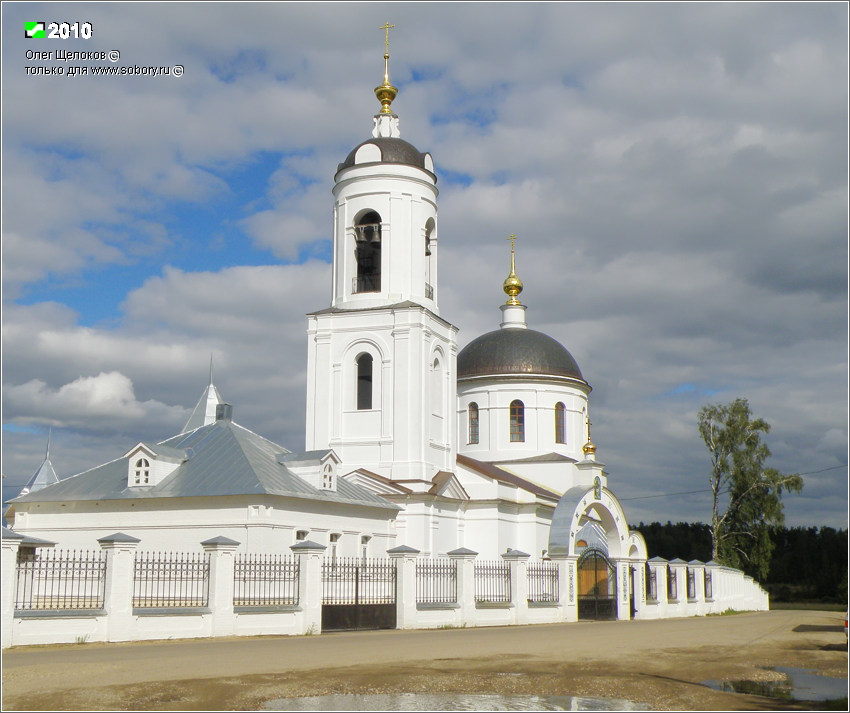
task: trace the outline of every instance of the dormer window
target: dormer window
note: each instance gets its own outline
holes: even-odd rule
[[[334,479],[333,468],[331,464],[327,462],[323,469],[322,484],[322,488],[325,489],[330,490],[334,488]]]
[[[134,475],[134,485],[142,485],[149,484],[150,480],[150,462],[145,458],[140,458],[135,462]]]
[[[125,454],[126,462],[126,482],[128,487],[134,487],[157,486],[190,458],[191,454],[187,451],[159,444],[155,445],[139,443]]]

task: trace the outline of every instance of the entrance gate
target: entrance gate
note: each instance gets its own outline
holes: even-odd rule
[[[602,551],[594,548],[589,548],[579,558],[577,563],[578,577],[578,618],[598,620],[607,619],[617,619],[616,571],[614,566]]]
[[[323,561],[322,570],[323,597],[322,602],[322,630],[381,629],[392,629],[396,627],[396,568],[393,560],[346,559],[336,558]]]

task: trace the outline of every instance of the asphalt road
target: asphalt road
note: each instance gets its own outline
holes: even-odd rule
[[[449,630],[344,632],[302,637],[263,637],[27,647],[3,651],[3,709],[240,709],[261,707],[263,700],[284,695],[315,695],[334,692],[379,692],[429,690],[525,690],[563,695],[600,695],[642,701],[655,708],[729,709],[777,707],[768,699],[715,692],[701,684],[706,680],[768,676],[763,667],[781,665],[810,668],[832,675],[847,675],[847,652],[843,630],[843,612],[775,611],[726,616],[655,621],[583,622],[570,624]]]

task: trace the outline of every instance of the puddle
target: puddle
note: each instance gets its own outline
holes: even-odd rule
[[[779,666],[770,669],[786,676],[782,680],[774,681],[737,680],[733,681],[703,681],[704,684],[715,690],[737,693],[758,695],[788,701],[824,701],[848,698],[848,680],[844,678],[836,678],[819,675],[813,670]]]
[[[401,694],[376,694],[372,695],[342,694],[310,697],[277,699],[266,702],[262,710],[281,711],[516,711],[580,711],[589,710],[604,711],[627,710],[639,711],[652,709],[643,704],[626,700],[563,696],[460,694],[456,693],[434,694],[405,693]]]

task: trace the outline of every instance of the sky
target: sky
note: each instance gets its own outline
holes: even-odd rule
[[[434,157],[440,192],[440,314],[459,328],[459,347],[498,326],[512,232],[529,326],[557,338],[572,353],[589,383],[593,441],[630,521],[708,521],[709,454],[696,429],[700,408],[746,397],[754,414],[770,423],[768,465],[804,476],[804,491],[784,499],[787,525],[848,527],[848,193],[848,6],[844,3],[2,3],[2,462],[4,501],[40,466],[51,430],[50,457],[60,479],[120,456],[139,441],[160,441],[178,432],[207,385],[211,356],[214,382],[239,423],[293,451],[304,448],[307,348],[306,313],[329,306],[333,177],[338,163],[370,134],[383,72],[384,22],[390,22],[390,70],[402,138]],[[24,38],[28,21],[91,23],[91,38]],[[169,67],[168,76],[93,74],[102,67]],[[57,60],[56,51],[118,54],[106,59]]]

